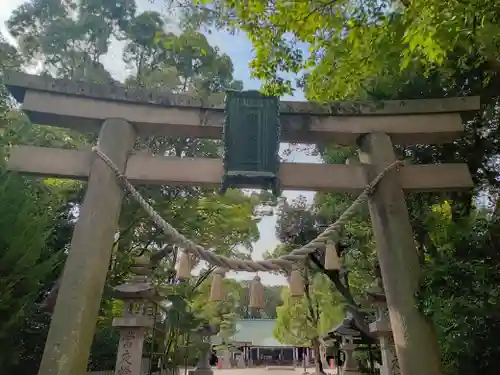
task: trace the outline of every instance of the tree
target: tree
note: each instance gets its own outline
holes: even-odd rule
[[[137,69],[136,74],[128,78],[125,84],[132,87],[165,88],[175,93],[190,93],[203,98],[216,93],[220,95],[224,87],[238,84],[232,81],[233,66],[227,55],[220,55],[216,48],[209,45],[205,37],[199,33],[185,33],[178,35],[164,33],[162,25],[157,16],[152,13],[140,15],[143,29],[147,27],[148,33],[137,34],[125,50],[125,59]],[[175,188],[165,186],[160,188],[151,188],[143,190],[151,199],[155,208],[185,235],[206,247],[211,248],[221,254],[247,258],[253,242],[258,238],[257,223],[259,219],[254,217],[255,209],[260,203],[259,196],[248,196],[239,191],[230,191],[222,197],[213,189],[201,189],[197,187]],[[161,155],[218,157],[219,149],[219,142],[195,139],[180,139],[168,137],[156,137],[141,140],[138,147]],[[200,297],[208,295],[203,293],[196,297],[191,308],[195,317],[219,326],[227,338],[233,328],[236,315],[227,304],[217,304],[203,303],[200,307],[196,307]],[[140,243],[160,247],[165,245],[164,240],[156,228],[135,222],[136,213],[135,206],[130,205],[130,217],[124,213],[123,217],[130,221],[121,225],[125,228],[130,226],[141,227],[140,231],[135,231],[132,236],[144,238]],[[167,337],[175,336],[179,331],[171,324]],[[173,344],[169,344],[168,352],[177,347]],[[143,35],[152,35],[152,39],[146,40]],[[201,306],[205,309],[205,313],[200,315]],[[191,346],[188,341],[183,344],[187,348]],[[139,223],[149,220],[139,219]],[[131,247],[125,242],[125,248]]]
[[[424,278],[420,298],[422,310],[434,320],[444,355],[443,362],[448,374],[466,374],[474,367],[486,374],[494,374],[499,362],[497,347],[492,343],[499,329],[495,316],[498,303],[498,271],[500,264],[496,251],[498,240],[498,202],[492,213],[484,209],[479,209],[469,216],[457,220],[452,217],[452,205],[447,201],[433,206],[426,225],[429,232],[432,250],[426,258],[424,264]]]
[[[43,300],[61,269],[74,222],[71,208],[80,188],[80,183],[63,183],[50,179],[43,181],[28,179],[6,171],[2,162],[0,168],[0,184],[2,191],[0,200],[2,244],[0,252],[2,279],[0,287],[2,304],[0,310],[1,322],[0,346],[2,350],[0,361],[6,372],[34,373],[37,369],[49,323],[49,317],[41,311]],[[32,126],[20,112],[14,108],[2,81],[5,70],[20,70],[24,61],[22,56],[16,48],[0,37],[0,122],[2,126],[0,133],[0,141],[2,160],[6,159],[10,145],[18,143],[44,145],[57,144],[63,147],[70,147],[75,144],[75,138],[69,133],[48,128],[42,129]]]
[[[7,91],[3,85],[3,73],[7,70],[18,70],[22,64],[22,59],[20,55],[14,46],[10,45],[0,33],[0,36],[0,106],[0,124],[5,125],[9,121],[8,117],[9,113],[9,100]]]
[[[61,77],[87,80],[105,83],[113,81],[110,74],[106,71],[100,62],[100,58],[108,52],[108,47],[112,36],[119,37],[123,30],[129,27],[130,20],[135,14],[136,5],[134,1],[126,0],[115,2],[105,1],[71,1],[63,2],[56,0],[44,0],[42,1],[27,1],[15,10],[7,23],[10,33],[19,40],[22,54],[33,62],[41,62],[45,72],[54,74]]]
[[[255,50],[255,57],[251,64],[253,75],[265,81],[270,90],[290,89],[292,83],[279,75],[283,72],[299,73],[304,69],[308,72],[306,90],[308,98],[320,101],[346,98],[359,97],[370,93],[372,88],[382,81],[397,90],[401,77],[412,78],[415,71],[420,67],[429,73],[437,69],[447,74],[479,67],[486,74],[499,72],[499,57],[495,47],[500,34],[497,24],[500,12],[491,2],[481,1],[469,4],[456,1],[445,5],[437,0],[407,1],[348,1],[334,2],[319,0],[304,3],[298,2],[291,4],[285,0],[275,1],[251,1],[244,3],[231,0],[199,0],[194,7],[181,0],[176,3],[184,6],[186,18],[192,22],[240,29],[247,33]],[[482,87],[490,98],[492,86],[488,83]],[[309,53],[304,53],[304,43],[308,46]]]
[[[317,258],[308,257],[304,264],[303,274],[304,288],[304,297],[298,298],[290,295],[287,289],[282,291],[283,304],[276,309],[277,323],[273,333],[278,340],[283,343],[298,346],[313,347],[315,355],[316,373],[324,373],[323,366],[326,362],[324,354],[326,349],[323,342],[322,337],[341,321],[345,308],[344,304],[329,275],[324,273],[312,264],[313,259],[318,264]],[[295,247],[299,247],[310,241],[309,236],[317,237],[317,228],[313,227],[316,222],[312,212],[307,211],[305,201],[299,197],[291,207],[285,200],[281,208],[279,219],[276,226],[278,236],[284,238],[287,242],[276,247],[273,252],[266,253],[264,258],[276,258],[289,253]],[[288,276],[286,271],[281,272]],[[300,216],[301,212],[306,214]]]
[[[0,259],[2,278],[0,285],[1,301],[0,306],[0,320],[1,324],[0,345],[3,349],[0,359],[3,368],[8,368],[20,360],[23,349],[16,331],[24,325],[25,319],[35,312],[46,281],[50,278],[61,259],[61,254],[54,251],[47,246],[53,233],[56,216],[54,209],[57,205],[54,197],[44,191],[43,187],[28,183],[22,178],[2,171],[0,175],[0,184],[2,192],[0,199],[0,209],[2,216],[0,223],[0,231],[2,235],[2,246],[0,246]]]
[[[273,286],[263,285],[264,289],[264,298],[265,304],[264,308],[258,311],[249,307],[250,297],[250,292],[251,280],[244,280],[240,282],[242,290],[239,303],[233,307],[239,318],[244,319],[256,318],[269,319],[276,319],[277,315],[277,308],[284,303],[281,296],[281,286]]]
[[[305,295],[300,298],[290,296],[288,288],[283,288],[282,293],[283,305],[277,308],[277,323],[273,333],[277,340],[286,344],[303,347],[312,347],[319,353],[320,341],[318,338],[324,335],[343,319],[343,315],[344,307],[340,300],[339,295],[333,291],[330,280],[323,274],[318,273],[305,280]]]
[[[100,61],[108,51],[110,41],[115,38],[126,41],[123,60],[135,68],[124,84],[130,87],[152,88],[166,88],[176,93],[184,92],[208,96],[215,90],[222,99],[221,91],[226,87],[237,87],[242,84],[233,80],[233,66],[229,58],[210,46],[203,35],[198,33],[186,33],[157,40],[157,35],[162,35],[165,25],[160,15],[154,12],[136,13],[135,1],[107,2],[72,1],[66,2],[43,0],[26,2],[14,12],[8,23],[9,30],[22,47],[17,51],[13,46],[5,50],[31,67],[37,65],[43,67],[43,73],[59,78],[77,79],[90,82],[105,83],[115,82]],[[258,218],[254,217],[254,210],[260,202],[257,196],[249,196],[239,191],[231,191],[221,198],[215,189],[203,189],[196,187],[140,187],[141,192],[148,197],[155,209],[186,236],[219,253],[249,258],[251,245],[258,237],[257,224]],[[129,278],[129,268],[135,256],[163,248],[166,244],[166,238],[134,201],[127,200],[123,207],[102,304],[90,365],[94,369],[107,369],[99,366],[109,366],[116,350],[116,335],[110,335],[111,320],[118,312],[111,288]],[[10,142],[60,147],[77,147],[95,141],[95,135],[82,135],[51,127],[40,127],[29,123],[24,116],[14,111],[12,115],[15,124],[9,131]],[[195,156],[219,156],[218,142],[193,139],[181,139],[165,137],[151,137],[138,140],[137,149],[146,150],[158,155]],[[186,332],[199,322],[195,315],[190,315],[185,321],[174,319],[165,328],[165,333],[154,339],[163,343],[167,353],[173,353],[180,344],[171,338],[182,329]],[[67,189],[71,199],[65,209],[65,214],[69,217],[69,212],[77,212],[83,195],[82,184],[76,184],[77,190]],[[172,274],[176,258],[169,254],[168,259],[159,265],[166,274]],[[39,340],[37,349],[33,351],[37,356],[33,361],[39,361],[44,340]],[[53,305],[57,291],[57,282],[46,301]],[[40,336],[46,335],[46,322],[37,329]],[[60,181],[50,180],[50,184],[65,187]],[[152,345],[153,338],[148,338],[147,345]],[[55,279],[46,285],[49,290]]]
[[[240,301],[243,289],[240,283],[234,280],[228,279],[224,279],[224,299],[221,301],[210,301],[210,297],[211,279],[207,279],[201,286],[199,295],[192,302],[192,307],[198,316],[212,324],[218,326],[220,330],[219,335],[225,345],[229,344],[228,340],[235,334],[235,322],[238,317],[235,309]]]
[[[474,299],[489,290],[493,297],[496,292],[483,284],[495,280],[481,265],[495,271],[500,261],[494,251],[495,219],[487,220],[482,208],[485,190],[491,195],[495,208],[498,194],[498,50],[498,9],[490,2],[386,1],[338,2],[314,1],[310,2],[252,1],[243,4],[229,0],[209,1],[211,7],[190,8],[186,16],[199,22],[231,27],[246,31],[255,49],[255,58],[251,65],[254,76],[264,80],[266,92],[279,93],[289,90],[291,83],[280,74],[286,72],[299,73],[304,67],[307,74],[300,80],[308,99],[324,102],[334,99],[412,99],[470,95],[480,95],[484,106],[482,112],[463,117],[467,135],[452,145],[397,147],[398,155],[418,163],[461,161],[467,162],[477,188],[475,192],[436,195],[422,194],[408,196],[408,202],[416,243],[424,266],[421,302],[426,312],[434,318],[443,352],[444,366],[448,373],[467,374],[479,362],[484,373],[493,373],[498,365],[492,351],[482,352],[473,360],[461,352],[479,353],[484,345],[471,338],[470,332],[488,325],[491,329],[482,336],[485,340],[495,339],[497,326],[479,316],[489,316],[489,302],[464,306],[463,289]],[[374,257],[374,246],[366,217],[361,214],[361,220],[347,227],[347,262],[353,284],[353,294],[364,289],[371,278],[370,262]],[[313,209],[334,221],[340,211],[337,206],[351,203],[350,197],[331,194],[318,194]],[[431,208],[448,202],[450,212],[445,225],[435,218]],[[339,149],[336,145],[318,150],[325,161],[332,162]],[[435,236],[439,230],[446,234],[445,241],[437,244]],[[489,241],[478,241],[475,234],[480,234]],[[303,51],[304,43],[309,49],[308,57]],[[482,301],[489,301],[495,298],[478,297]],[[444,333],[442,327],[452,327]],[[472,243],[476,251],[469,251]]]

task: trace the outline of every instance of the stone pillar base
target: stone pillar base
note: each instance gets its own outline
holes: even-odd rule
[[[231,354],[229,350],[225,350],[221,352],[222,369],[230,369],[232,368],[231,359]]]

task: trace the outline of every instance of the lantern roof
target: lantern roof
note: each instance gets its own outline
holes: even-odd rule
[[[351,312],[347,311],[346,315],[343,321],[334,328],[322,338],[326,341],[340,341],[342,337],[349,337],[353,339],[354,343],[362,344],[367,343],[374,343],[375,341],[373,337],[371,337],[364,332],[357,322],[354,316]]]

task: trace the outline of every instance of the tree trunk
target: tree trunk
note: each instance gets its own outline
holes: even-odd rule
[[[317,337],[312,340],[313,349],[314,351],[315,371],[316,375],[325,374],[321,357],[321,347],[319,339]]]

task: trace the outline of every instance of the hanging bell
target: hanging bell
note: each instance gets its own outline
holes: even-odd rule
[[[324,268],[327,270],[340,270],[341,266],[342,266],[340,257],[339,257],[335,243],[331,240],[327,240],[327,242],[325,248],[325,255]]]
[[[185,251],[181,251],[180,253],[179,262],[177,268],[176,278],[179,280],[185,280],[190,278],[191,274],[191,261],[189,253]]]
[[[263,284],[261,283],[261,279],[259,276],[255,276],[250,285],[250,289],[249,306],[250,308],[261,309],[265,309],[265,297],[264,293],[265,293]]]
[[[221,301],[224,299],[223,280],[225,272],[223,269],[217,268],[219,269],[214,270],[213,272],[211,289],[210,294],[210,300],[213,301]]]
[[[290,295],[292,297],[302,297],[304,294],[304,282],[303,277],[299,269],[293,269],[289,277],[289,281]]]

